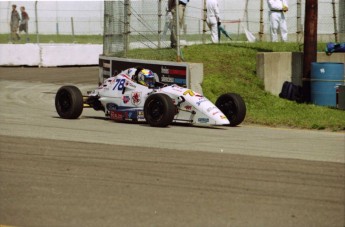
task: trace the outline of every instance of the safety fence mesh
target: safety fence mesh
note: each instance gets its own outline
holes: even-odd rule
[[[112,1],[0,1],[0,43],[22,43],[29,42],[40,43],[48,42],[81,43],[103,43],[104,54],[124,57],[128,55],[128,50],[139,49],[170,49],[171,16],[167,11],[167,0],[116,0]],[[270,41],[270,29],[268,17],[268,9],[266,0],[219,0],[222,23],[226,31],[230,34],[231,40],[222,35],[221,42],[248,41],[248,33],[254,35],[257,41]],[[345,42],[345,0],[318,0],[318,42]],[[184,23],[180,31],[180,46],[211,42],[209,27],[205,23],[205,0],[191,0],[186,7]],[[287,19],[289,42],[303,42],[303,35],[305,7],[305,1],[299,0],[289,0],[289,10],[285,15]],[[30,38],[17,41],[11,39],[10,28],[11,6],[16,3],[18,11],[20,6],[24,5],[30,17],[28,34],[21,33]],[[176,50],[171,48],[171,53],[176,53]]]

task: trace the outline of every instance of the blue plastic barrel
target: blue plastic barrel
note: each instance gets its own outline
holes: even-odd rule
[[[336,107],[336,92],[337,86],[344,83],[344,63],[326,62],[312,62],[311,69],[311,100],[315,105]]]

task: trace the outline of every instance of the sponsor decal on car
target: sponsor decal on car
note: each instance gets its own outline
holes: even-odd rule
[[[209,118],[198,118],[198,122],[201,123],[208,123],[209,122]]]
[[[144,111],[137,111],[137,119],[140,120],[144,120],[145,119],[144,116]]]
[[[137,119],[137,111],[133,110],[131,111],[126,111],[125,114],[125,118],[128,119],[133,119],[131,120],[136,119]]]
[[[125,86],[126,87],[130,87],[135,89],[136,87],[136,85],[128,81],[126,81]]]
[[[119,121],[123,120],[123,112],[117,111],[111,111],[110,114],[110,119],[114,120],[118,120]]]
[[[208,101],[206,99],[202,98],[200,99],[198,99],[200,100],[195,103],[199,106],[200,106],[202,102]]]
[[[188,110],[192,110],[192,106],[188,105],[184,107],[186,108],[184,109]]]
[[[185,95],[195,96],[195,93],[191,90],[190,89],[186,90],[183,94],[184,95],[187,96]]]
[[[227,119],[227,117],[223,115],[221,115],[220,118],[223,119]]]
[[[140,92],[132,92],[131,97],[131,101],[133,105],[139,105],[141,103],[142,93]]]
[[[123,103],[126,104],[130,101],[130,97],[128,96],[123,96],[122,99]]]

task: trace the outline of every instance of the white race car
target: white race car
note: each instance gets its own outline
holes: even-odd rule
[[[220,96],[214,104],[205,97],[187,88],[181,87],[177,85],[167,85],[155,81],[154,74],[150,70],[139,68],[137,69],[133,68],[124,71],[117,75],[107,79],[95,90],[88,92],[88,96],[83,96],[80,90],[74,86],[64,86],[59,89],[55,98],[55,104],[56,110],[60,117],[66,119],[75,119],[80,116],[84,108],[91,108],[104,111],[106,117],[116,121],[124,121],[147,122],[150,126],[157,127],[165,127],[173,123],[201,124],[206,125],[224,125],[235,126],[239,124],[244,120],[246,113],[246,107],[244,102],[240,95],[233,93],[227,93]]]

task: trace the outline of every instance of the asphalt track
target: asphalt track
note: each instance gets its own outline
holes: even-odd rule
[[[235,128],[220,127],[216,128],[190,127],[175,125],[163,129],[150,127],[145,124],[125,124],[105,120],[102,113],[87,109],[79,120],[65,120],[58,118],[54,108],[54,94],[62,84],[75,84],[85,92],[97,86],[98,67],[68,68],[8,68],[0,67],[0,225],[19,226],[341,226],[345,226],[345,133],[271,128],[243,124]]]

